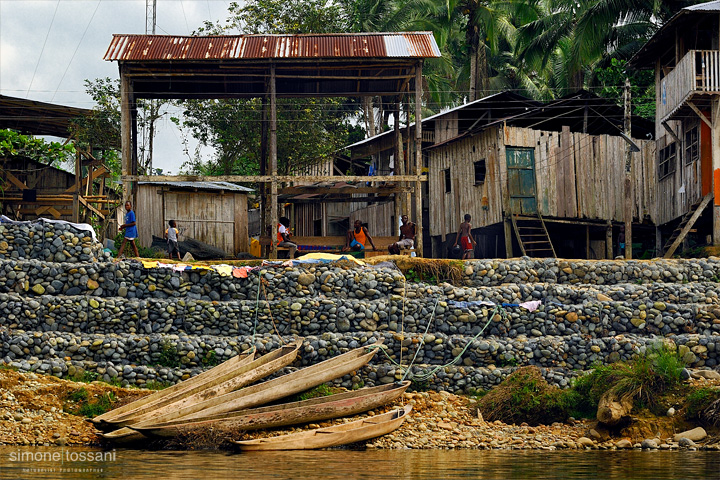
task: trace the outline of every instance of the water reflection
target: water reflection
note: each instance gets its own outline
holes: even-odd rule
[[[378,479],[486,479],[532,478],[537,480],[550,479],[699,479],[720,478],[720,455],[715,452],[646,452],[558,451],[554,452],[524,451],[373,450],[367,451],[334,450],[320,451],[234,453],[201,451],[160,451],[116,450],[113,457],[97,455],[103,451],[85,448],[63,448],[0,447],[0,479],[75,479],[118,478],[164,480],[199,478],[206,479],[241,478],[246,479],[319,479],[325,480]]]

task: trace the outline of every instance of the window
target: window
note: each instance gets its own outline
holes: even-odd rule
[[[659,155],[658,176],[659,180],[664,178],[675,172],[676,168],[676,143],[674,142],[660,150]]]
[[[450,170],[449,168],[442,171],[443,172],[445,187],[445,193],[447,193],[451,192],[451,181]]]
[[[699,159],[699,148],[698,127],[696,126],[689,130],[685,134],[685,149],[684,156],[685,164],[687,165]]]
[[[475,185],[480,185],[484,183],[486,178],[486,159],[482,159],[474,163],[474,173]]]

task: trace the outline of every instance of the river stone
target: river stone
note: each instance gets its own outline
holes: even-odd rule
[[[308,286],[312,284],[315,280],[315,275],[311,273],[303,273],[298,276],[297,280],[300,284],[304,286]]]
[[[674,435],[674,441],[678,442],[682,438],[686,438],[693,441],[699,441],[704,439],[707,435],[706,431],[701,427],[696,427],[694,429],[682,432]]]
[[[43,295],[45,293],[45,289],[41,284],[37,284],[32,287],[32,291],[39,295]]]

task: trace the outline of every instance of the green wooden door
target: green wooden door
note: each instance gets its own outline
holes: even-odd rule
[[[537,214],[537,204],[535,184],[534,155],[534,149],[528,148],[506,147],[506,158],[508,177],[508,188],[511,213],[518,214]]]

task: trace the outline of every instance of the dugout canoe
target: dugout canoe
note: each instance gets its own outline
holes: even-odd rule
[[[404,407],[395,409],[386,413],[355,421],[307,431],[272,437],[241,441],[231,441],[243,451],[283,450],[303,450],[333,447],[367,440],[385,435],[399,428],[408,416],[412,408],[411,404]]]
[[[410,380],[391,384],[367,388],[301,401],[251,409],[205,417],[192,422],[177,421],[145,427],[132,427],[146,437],[161,437],[165,438],[209,428],[220,429],[231,432],[271,428],[325,420],[355,415],[391,403],[403,394],[410,385]],[[130,436],[130,432],[123,433]]]
[[[110,421],[106,420],[102,423],[115,429],[141,423],[161,416],[167,413],[185,409],[189,411],[206,401],[223,395],[251,384],[273,373],[295,361],[299,350],[302,345],[302,339],[298,339],[262,356],[231,371],[220,375],[217,379],[203,385],[199,385],[183,392],[183,395],[177,395],[168,402],[146,406],[128,412],[122,416]]]
[[[95,424],[99,426],[110,424],[116,420],[134,412],[140,413],[152,410],[172,402],[187,394],[191,394],[195,392],[227,379],[244,366],[252,362],[255,354],[254,347],[247,352],[235,356],[219,365],[188,379],[158,391],[127,404],[109,411],[92,419]]]
[[[381,338],[375,344],[361,347],[311,366],[306,367],[265,382],[240,389],[205,401],[198,404],[187,406],[178,410],[174,409],[163,414],[133,426],[141,428],[179,420],[190,422],[209,416],[260,406],[297,393],[308,390],[318,385],[345,375],[360,368],[369,362],[378,350],[382,342]]]

